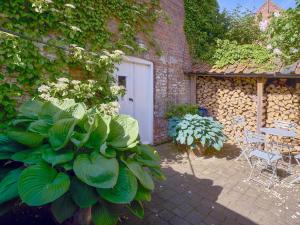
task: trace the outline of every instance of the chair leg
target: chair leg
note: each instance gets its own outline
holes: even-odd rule
[[[298,177],[292,181],[291,180],[290,184],[294,184],[295,183],[300,182],[300,176]]]
[[[256,167],[256,163],[254,163],[252,162],[252,158],[250,158],[252,157],[248,158],[249,162],[250,162],[251,168],[250,174],[248,178],[249,182],[252,178],[253,174]]]

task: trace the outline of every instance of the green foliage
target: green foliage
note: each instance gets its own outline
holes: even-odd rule
[[[251,65],[257,68],[267,68],[272,66],[272,62],[273,58],[269,51],[264,47],[258,44],[240,44],[235,41],[223,40],[218,40],[217,45],[217,49],[214,56],[215,66],[219,68],[222,68],[228,65],[241,64]]]
[[[185,20],[184,27],[186,35],[190,48],[192,55],[197,59],[206,61],[210,61],[215,49],[216,40],[223,37],[226,30],[226,25],[225,14],[219,13],[219,6],[217,0],[184,0],[185,12]]]
[[[116,102],[119,96],[123,96],[125,93],[125,88],[121,86],[114,85],[108,86],[102,86],[99,81],[93,80],[82,81],[76,80],[71,81],[67,78],[60,78],[55,82],[49,82],[45,85],[41,85],[38,89],[39,94],[38,96],[40,99],[54,103],[61,101],[65,99],[71,99],[78,103],[82,102],[90,108],[94,108],[98,113],[105,115],[113,115],[117,114],[120,105]],[[119,57],[121,55],[117,54],[115,57]]]
[[[254,13],[250,11],[241,11],[240,8],[236,8],[236,9],[229,13],[227,13],[227,15],[226,19],[228,24],[227,31],[224,38],[229,40],[231,41],[235,41],[240,44],[252,44],[257,43],[261,36],[261,32],[259,28],[259,26],[258,21]]]
[[[138,1],[126,0],[122,1],[116,0],[72,0],[67,3],[62,0],[49,1],[43,0],[7,0],[0,3],[0,27],[18,35],[12,35],[0,30],[0,122],[13,118],[15,114],[16,98],[26,93],[29,97],[36,96],[36,88],[47,80],[52,80],[59,77],[70,77],[73,70],[79,71],[83,80],[92,79],[99,81],[104,89],[108,90],[113,79],[112,74],[116,62],[112,55],[116,54],[114,50],[119,49],[129,54],[145,50],[136,42],[136,35],[142,32],[150,45],[154,45],[151,35],[153,25],[161,13],[158,0],[152,0],[147,3]]]
[[[217,150],[221,150],[222,147],[227,138],[223,132],[223,125],[209,117],[202,117],[198,115],[193,115],[187,114],[178,124],[176,127],[176,133],[173,137],[178,143],[189,146],[192,149],[198,144],[202,145],[204,148],[208,148],[212,147]]]
[[[149,146],[140,144],[138,134],[138,128],[137,121],[130,117],[121,115],[115,116],[104,116],[87,107],[82,103],[76,103],[67,99],[57,104],[46,102],[30,101],[21,106],[18,116],[14,119],[6,132],[0,135],[0,153],[3,166],[9,164],[9,168],[1,168],[2,180],[0,184],[0,209],[5,208],[7,203],[20,198],[22,202],[30,206],[38,206],[51,204],[51,211],[58,222],[62,223],[69,218],[80,208],[92,207],[93,223],[101,225],[117,224],[118,216],[114,210],[116,204],[125,204],[133,214],[142,217],[143,213],[142,201],[149,201],[151,197],[151,192],[154,188],[153,176],[163,179],[164,177],[160,169],[160,159],[156,151]],[[40,129],[31,129],[33,124],[48,124]]]
[[[295,9],[290,9],[286,11],[281,13],[280,17],[273,17],[273,18],[269,27],[266,35],[267,43],[277,56],[281,58],[286,64],[295,63],[300,57],[300,37],[299,39],[300,33],[300,9],[299,7]]]
[[[188,104],[179,104],[177,105],[173,105],[169,106],[166,112],[165,117],[168,119],[176,117],[177,118],[181,118],[185,116],[186,114],[190,114],[195,115],[193,114],[198,114],[198,105]]]

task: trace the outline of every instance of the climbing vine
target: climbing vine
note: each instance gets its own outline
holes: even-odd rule
[[[228,65],[241,64],[249,65],[260,70],[271,70],[273,67],[272,63],[274,60],[272,55],[269,50],[262,46],[257,44],[240,44],[236,41],[222,40],[217,40],[217,47],[213,57],[215,63],[214,66],[218,68],[222,68]]]
[[[116,54],[115,50],[119,49],[128,54],[139,52],[145,50],[137,41],[137,37],[141,33],[149,46],[154,44],[151,34],[155,22],[159,17],[161,13],[158,0],[143,2],[132,0],[53,0],[7,0],[0,3],[0,94],[0,121],[6,120],[14,116],[15,108],[22,95],[23,98],[36,95],[38,86],[46,81],[61,77],[79,76],[83,79],[89,78],[97,80],[103,86],[111,84],[114,64],[121,60],[121,54]]]
[[[217,0],[184,0],[185,16],[185,20],[184,27],[188,43],[189,43],[190,50],[195,59],[199,59],[203,61],[211,62],[212,58],[216,45],[216,40],[223,37],[226,30],[225,18],[225,14],[219,13],[219,6]]]

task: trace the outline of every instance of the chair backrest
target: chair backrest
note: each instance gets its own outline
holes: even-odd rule
[[[232,127],[234,131],[235,141],[236,144],[240,147],[242,146],[243,142],[243,136],[244,128],[246,124],[246,122],[245,117],[241,116],[234,116],[232,119]]]
[[[266,139],[266,135],[250,131],[245,131],[245,137],[247,142],[250,143],[265,143]]]
[[[240,127],[244,127],[246,124],[246,120],[244,116],[234,116],[232,120],[232,125],[235,126]]]
[[[291,130],[296,130],[297,128],[297,124],[293,122],[289,121],[281,121],[279,120],[274,122],[274,126],[277,128],[279,128]]]

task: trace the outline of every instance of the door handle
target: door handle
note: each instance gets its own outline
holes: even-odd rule
[[[133,102],[133,98],[129,98],[129,101]]]

